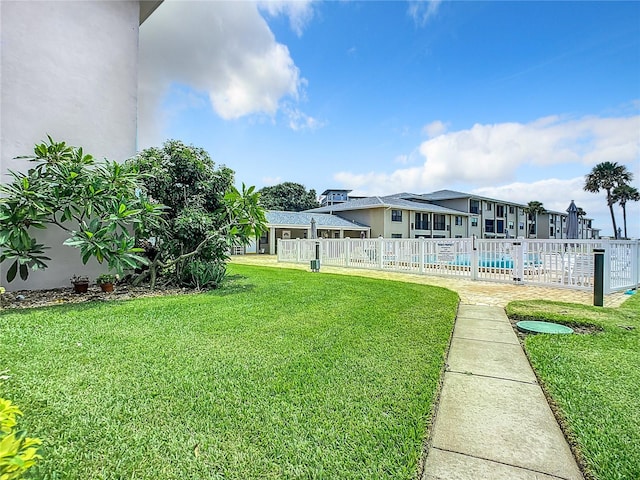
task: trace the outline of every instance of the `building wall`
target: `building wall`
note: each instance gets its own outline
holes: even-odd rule
[[[371,209],[367,209],[337,212],[337,215],[350,221],[354,221],[361,224],[371,226],[370,237],[375,238],[384,234],[384,208],[373,208]]]
[[[139,8],[139,1],[32,1],[28,2],[4,0],[0,3],[0,17],[2,49],[0,71],[0,140],[1,178],[3,183],[8,181],[7,170],[26,171],[30,162],[13,159],[19,155],[30,155],[33,151],[33,145],[46,139],[48,133],[55,140],[82,147],[98,159],[124,160],[136,153],[137,80]],[[107,268],[95,265],[88,267],[81,264],[78,250],[60,245],[65,237],[50,229],[40,240],[54,247],[47,253],[52,259],[47,270],[32,273],[28,282],[15,281],[9,286],[4,279],[8,263],[0,264],[3,285],[11,289],[69,286],[69,278],[74,274],[87,274],[92,277]]]
[[[411,218],[410,217],[411,212],[404,209],[393,209],[389,208],[387,209],[378,209],[384,212],[384,223],[385,227],[383,236],[386,238],[393,238],[399,235],[401,236],[397,238],[409,238],[409,234]],[[393,211],[397,211],[401,212],[401,221],[393,221],[392,219]]]

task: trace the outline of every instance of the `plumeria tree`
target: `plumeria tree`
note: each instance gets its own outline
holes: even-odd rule
[[[116,162],[106,161],[98,162],[81,148],[71,146],[48,137],[48,141],[36,145],[32,156],[24,157],[34,163],[27,173],[9,171],[12,182],[0,186],[0,262],[10,262],[6,278],[10,283],[19,275],[25,281],[31,271],[46,268],[51,259],[45,255],[46,245],[37,242],[36,231],[51,228],[61,229],[69,236],[63,244],[78,248],[85,265],[91,257],[119,272],[139,267],[147,262],[140,254],[142,250],[135,246],[135,233],[158,227],[162,222],[163,207],[150,201],[141,190],[141,174]]]
[[[159,228],[151,228],[141,240],[149,260],[149,268],[137,281],[149,278],[153,286],[159,275],[179,284],[201,287],[215,287],[224,277],[230,248],[239,245],[245,245],[265,230],[266,219],[255,188],[242,185],[241,190],[234,187],[234,171],[225,166],[217,167],[205,150],[173,140],[164,143],[161,148],[148,148],[129,160],[126,164],[144,175],[144,192],[152,198],[167,206],[166,224]]]

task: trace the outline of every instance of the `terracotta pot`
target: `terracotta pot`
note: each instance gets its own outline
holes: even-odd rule
[[[100,284],[100,287],[103,292],[113,292],[114,288],[113,283],[102,283],[104,284]]]
[[[73,284],[74,292],[79,294],[82,293],[87,293],[88,289],[88,282],[81,282],[79,283],[75,283]]]

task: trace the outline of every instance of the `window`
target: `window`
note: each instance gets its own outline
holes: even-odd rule
[[[524,230],[524,222],[519,222],[519,230]]]
[[[550,227],[550,236],[553,236],[554,234],[554,228],[552,227]]]
[[[462,235],[455,235],[455,238],[463,238]]]
[[[395,222],[402,222],[402,210],[392,210],[392,213],[391,220]]]
[[[497,206],[496,207],[496,216],[499,217],[504,217],[504,207],[503,205],[499,205]]]
[[[504,220],[497,220],[496,223],[496,233],[500,233],[498,234],[504,233]]]
[[[430,230],[430,218],[428,213],[420,214],[422,213],[415,213],[415,229],[418,230]]]
[[[490,211],[492,210],[492,206],[490,202],[486,202],[486,208],[485,206],[486,211]]]
[[[480,203],[478,200],[470,200],[470,213],[478,214],[479,213]]]
[[[512,230],[513,228],[514,230],[514,223],[513,221],[509,221],[508,224],[508,229]]]
[[[461,226],[462,224],[462,217],[460,216],[455,216],[455,225],[457,226]]]
[[[445,223],[446,223],[445,219],[445,215],[435,214],[433,216],[434,230],[445,230]]]
[[[391,238],[396,239],[400,239],[402,238],[402,234],[393,234],[392,233]]]
[[[494,233],[494,221],[492,220],[487,220],[489,219],[485,220],[485,232],[490,233]]]
[[[554,223],[554,218],[555,217],[551,216],[549,218],[549,223],[552,224]]]
[[[473,227],[477,227],[478,225],[478,218],[476,217],[472,217],[471,220],[471,226]]]
[[[509,214],[514,214],[515,212],[515,207],[513,206],[509,206],[508,209]]]

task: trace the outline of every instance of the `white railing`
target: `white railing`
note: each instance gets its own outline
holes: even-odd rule
[[[356,268],[386,270],[420,274],[450,276],[478,280],[537,285],[557,286],[585,290],[594,289],[594,248],[605,250],[604,293],[638,287],[640,272],[640,241],[590,240],[462,239],[347,239],[291,240],[278,240],[278,262],[306,263],[319,257],[322,265]]]

